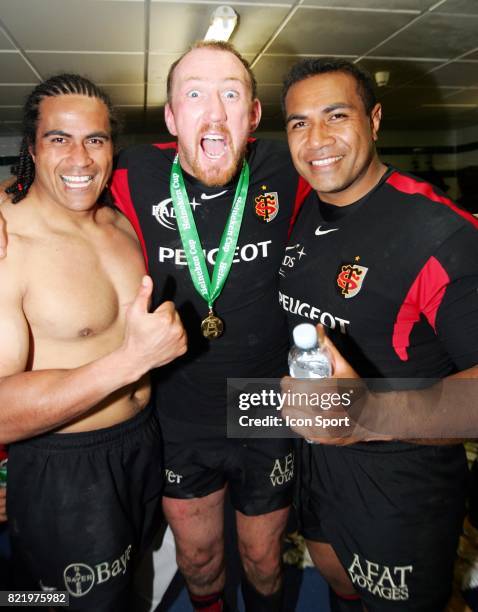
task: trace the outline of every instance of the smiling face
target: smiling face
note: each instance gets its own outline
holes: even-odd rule
[[[53,203],[73,211],[88,211],[94,207],[107,182],[112,170],[113,147],[111,139],[108,109],[104,103],[97,98],[80,95],[62,95],[43,99],[40,104],[35,144],[30,150],[35,166],[35,178],[31,190],[41,201]]]
[[[288,142],[295,167],[317,192],[320,198],[325,202],[337,205],[345,205],[355,202],[371,190],[379,180],[385,169],[377,157],[375,148],[381,116],[381,105],[376,104],[369,115],[367,114],[355,80],[351,75],[336,71],[312,76],[293,84],[288,91],[285,100]]]
[[[174,70],[171,92],[171,102],[165,106],[165,119],[169,131],[178,138],[178,152],[182,168],[208,186],[220,186],[226,184],[235,174],[245,154],[248,136],[258,125],[261,113],[259,100],[251,100],[251,84],[246,70],[239,59],[228,51],[206,48],[198,48],[187,53]]]

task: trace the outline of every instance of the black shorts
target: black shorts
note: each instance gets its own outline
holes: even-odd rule
[[[164,496],[182,499],[203,497],[222,489],[227,482],[233,507],[245,515],[254,516],[271,512],[289,506],[292,501],[294,476],[295,472],[293,444],[290,439],[234,439],[226,437],[225,428],[207,426],[171,420],[160,416],[164,447],[165,483]]]
[[[389,610],[400,612],[442,612],[450,596],[454,561],[463,519],[467,477],[467,467],[463,446],[423,446],[400,443],[373,443],[344,447],[312,445],[300,440],[299,460],[298,514],[302,532],[307,539],[330,543],[370,612]]]
[[[128,600],[134,566],[142,550],[151,540],[161,518],[162,466],[162,451],[159,427],[153,410],[149,407],[131,419],[109,428],[81,433],[48,434],[10,445],[9,453],[8,476],[8,510],[16,588],[23,590],[57,590],[70,592],[70,609],[99,612],[130,611]]]

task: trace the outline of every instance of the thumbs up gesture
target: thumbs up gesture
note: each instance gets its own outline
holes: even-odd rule
[[[151,298],[153,287],[153,283],[151,277],[147,276],[143,276],[141,283],[134,300],[129,307],[129,311],[132,311],[140,315],[148,312],[149,307],[149,303]]]
[[[185,353],[187,349],[187,337],[181,321],[173,303],[168,301],[163,303],[153,312],[149,314],[148,309],[153,287],[152,279],[148,276],[144,276],[134,301],[129,305],[126,315],[125,335],[123,345],[131,361],[131,367],[140,370],[139,376],[151,369],[165,365]]]

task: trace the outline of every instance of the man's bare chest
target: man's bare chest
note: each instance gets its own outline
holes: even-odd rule
[[[38,341],[46,339],[69,342],[87,337],[95,337],[117,331],[118,326],[122,330],[125,310],[136,294],[144,269],[144,265],[140,251],[130,238],[119,232],[117,236],[108,236],[100,240],[69,239],[55,237],[37,244],[27,252],[24,262],[26,269],[26,288],[24,300],[24,310],[34,338]]]

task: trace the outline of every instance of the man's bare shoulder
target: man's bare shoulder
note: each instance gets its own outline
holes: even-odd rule
[[[0,259],[0,336],[2,340],[0,344],[0,377],[7,376],[26,370],[29,351],[29,332],[23,306],[23,302],[27,287],[24,276],[23,253],[20,236],[13,234],[9,236],[9,247],[6,257]]]
[[[8,247],[5,259],[0,259],[0,264],[10,265],[18,259],[22,253],[22,250],[32,237],[32,230],[35,223],[31,214],[30,207],[22,203],[14,204],[8,201],[0,205],[0,212],[6,223],[6,230],[8,237]]]
[[[14,205],[8,202],[0,205],[0,211],[6,221],[6,225],[8,237],[8,247],[5,258],[0,259],[0,300],[23,291],[23,278],[22,271],[25,252],[24,246],[28,238],[28,229],[25,230],[28,216],[22,211],[17,211]]]
[[[105,206],[98,209],[96,217],[96,222],[110,225],[120,231],[125,233],[137,242],[138,240],[134,228],[124,214],[117,209]]]
[[[25,238],[29,235],[34,224],[34,216],[32,216],[32,212],[30,204],[27,199],[25,199],[16,204],[12,204],[11,201],[3,202],[0,206],[0,211],[6,222],[6,230],[10,238],[15,236]]]

